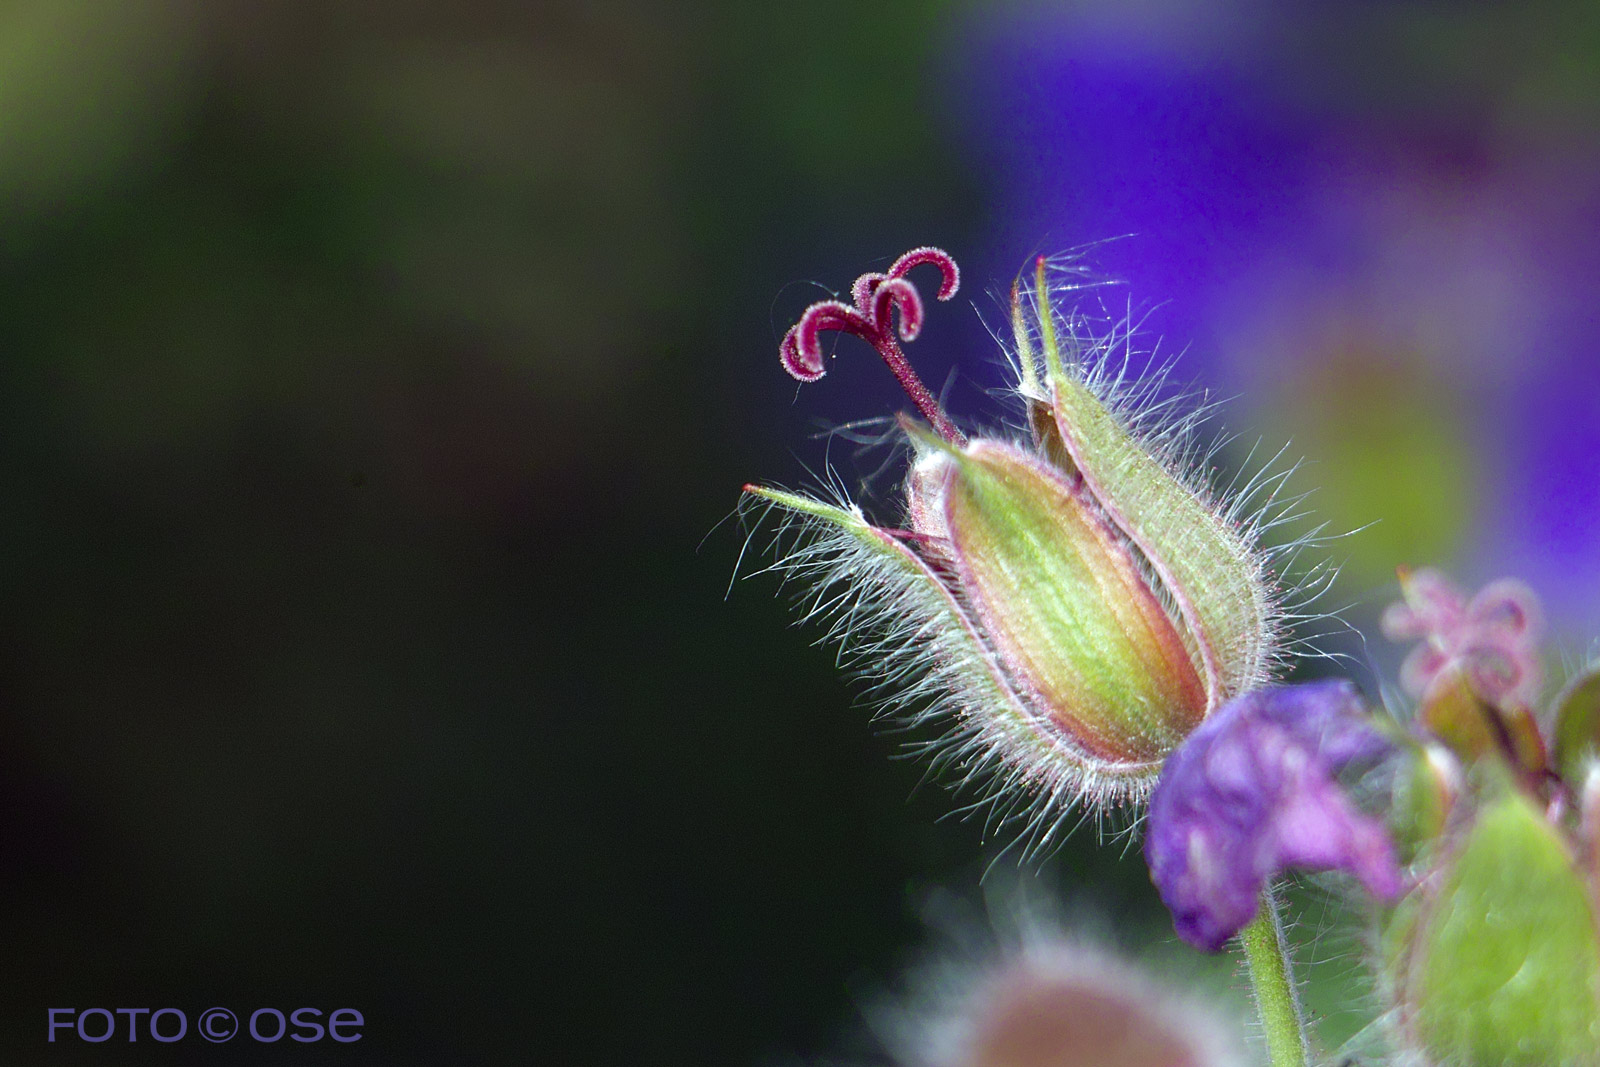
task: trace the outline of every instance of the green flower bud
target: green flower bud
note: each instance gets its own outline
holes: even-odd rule
[[[1092,757],[1124,765],[1157,763],[1182,740],[1206,712],[1206,692],[1179,634],[1128,547],[1095,506],[1083,487],[1068,483],[1056,472],[1012,445],[981,440],[942,453],[931,493],[942,505],[955,581],[1015,688]]]
[[[1113,377],[1104,367],[1109,348],[1058,330],[1046,262],[1040,260],[1032,292],[1013,288],[1014,357],[1033,439],[966,438],[913,373],[899,345],[921,330],[923,304],[905,275],[919,264],[937,264],[943,273],[942,300],[955,293],[956,267],[941,251],[919,248],[880,274],[863,275],[852,287],[853,304],[828,300],[809,309],[781,346],[784,365],[797,379],[814,382],[826,370],[818,335],[826,329],[852,333],[870,342],[905,387],[927,425],[901,419],[915,457],[906,482],[904,527],[876,526],[856,506],[750,485],[746,492],[798,522],[801,537],[781,537],[780,565],[813,581],[813,607],[838,621],[834,636],[863,668],[892,684],[886,698],[918,718],[935,715],[955,720],[953,763],[969,775],[997,771],[1003,795],[1016,785],[1044,800],[1036,826],[1048,835],[1048,812],[1085,797],[1098,805],[1143,800],[1167,757],[1206,715],[1240,693],[1268,680],[1280,651],[1281,597],[1257,539],[1259,524],[1241,517],[1241,504],[1221,498],[1193,466],[1189,422],[1162,425],[1137,404],[1152,391]]]
[[[1452,808],[1462,788],[1462,767],[1450,749],[1436,742],[1412,743],[1397,761],[1389,817],[1391,835],[1407,862],[1416,859],[1443,834]]]

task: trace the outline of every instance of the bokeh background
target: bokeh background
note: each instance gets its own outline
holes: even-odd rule
[[[777,368],[775,342],[806,303],[916,244],[941,243],[962,261],[968,285],[911,350],[959,418],[994,422],[996,287],[1037,252],[1079,247],[1178,378],[1228,401],[1227,430],[1307,458],[1297,482],[1333,531],[1344,571],[1328,602],[1368,629],[1400,563],[1442,562],[1470,582],[1515,572],[1538,587],[1567,655],[1584,656],[1600,621],[1600,16],[1593,5],[1089,3],[1051,8],[940,3],[496,3],[10,0],[0,12],[0,878],[7,964],[0,972],[0,1053],[7,1063],[755,1064],[873,1057],[872,1011],[921,942],[930,894],[965,901],[982,925],[982,874],[1064,901],[1069,920],[1135,946],[1170,939],[1139,861],[1079,834],[1042,866],[1019,871],[1002,832],[947,817],[952,799],[879,728],[765,576],[729,583],[745,537],[730,516],[744,481],[805,485],[825,461],[874,500],[893,488],[892,456],[818,434],[901,406],[882,368],[847,346],[827,381],[800,391]],[[358,1007],[367,1037],[351,1047],[44,1044],[46,1007]],[[1345,636],[1339,645],[1370,685],[1393,668],[1388,650]]]

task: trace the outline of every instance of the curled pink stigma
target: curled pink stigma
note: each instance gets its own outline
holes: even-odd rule
[[[943,302],[954,296],[959,286],[959,270],[953,259],[939,248],[922,247],[903,254],[884,273],[868,272],[858,277],[851,286],[852,305],[838,300],[821,301],[808,307],[797,324],[786,333],[780,345],[780,359],[787,373],[801,382],[813,382],[825,375],[826,367],[820,336],[825,331],[843,332],[861,338],[874,347],[923,416],[944,439],[960,444],[966,440],[913,370],[898,343],[917,338],[923,323],[924,307],[917,288],[903,276],[919,265],[930,264],[939,267],[942,279],[935,298]]]
[[[952,257],[942,250],[931,246],[925,246],[907,252],[897,259],[886,274],[890,278],[902,277],[917,265],[934,264],[941,270],[941,285],[936,293],[936,299],[942,302],[951,299],[959,289],[960,275],[959,269]]]

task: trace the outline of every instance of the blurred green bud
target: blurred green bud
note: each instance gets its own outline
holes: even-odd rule
[[[1585,780],[1589,763],[1600,757],[1600,665],[1593,665],[1572,681],[1555,702],[1553,738],[1554,745],[1553,760],[1559,773],[1570,782],[1580,783]]]
[[[1414,859],[1444,833],[1450,812],[1462,788],[1462,766],[1450,749],[1435,742],[1416,743],[1397,761],[1389,817],[1391,835],[1407,863]]]
[[[1594,889],[1562,831],[1504,772],[1492,772],[1480,791],[1476,810],[1440,842],[1415,890],[1396,908],[1384,936],[1403,1040],[1433,1063],[1478,1067],[1574,1067],[1600,1063],[1600,934],[1597,930]]]

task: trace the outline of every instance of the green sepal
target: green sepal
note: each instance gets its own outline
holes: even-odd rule
[[[762,486],[746,485],[743,490],[748,494],[768,501],[786,510],[824,522],[850,535],[862,546],[884,561],[891,563],[905,574],[907,579],[925,588],[925,593],[947,599],[948,594],[910,553],[891,536],[868,522],[859,510],[837,506],[809,496]]]
[[[1106,405],[1085,382],[1077,364],[1064,360],[1050,314],[1042,266],[1037,282],[1042,345],[1056,424],[1072,461],[1103,508],[1146,557],[1182,615],[1190,651],[1203,666],[1212,707],[1265,680],[1274,650],[1273,605],[1266,577],[1251,544],[1211,500],[1176,476]]]
[[[1569,784],[1576,788],[1583,785],[1586,765],[1600,754],[1600,665],[1594,665],[1576,678],[1556,701],[1553,734],[1555,768]]]
[[[1198,722],[1207,707],[1204,687],[1176,626],[1151,588],[1146,574],[1083,492],[1026,453],[996,442],[977,441],[963,449],[941,446],[951,460],[944,489],[945,517],[961,587],[1008,674],[1059,727],[1091,753],[1120,763],[1160,762]]]
[[[869,523],[858,510],[840,507],[812,497],[761,486],[747,485],[743,491],[794,513],[823,522],[849,536],[855,544],[892,569],[899,592],[912,594],[926,617],[938,623],[923,636],[924,649],[944,662],[959,661],[969,667],[959,673],[960,699],[969,708],[982,708],[991,718],[990,731],[1006,737],[1012,750],[1059,764],[1063,757],[1074,758],[1082,754],[1062,747],[1057,737],[1036,730],[1034,715],[1020,700],[959,603],[922,560],[891,534]]]

